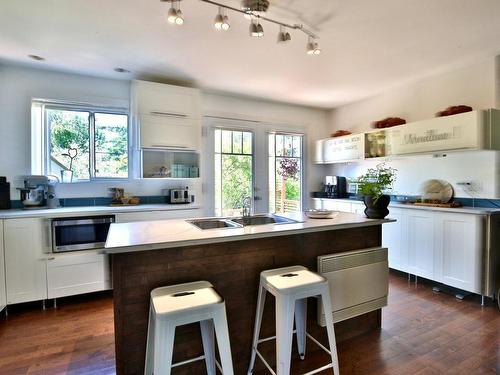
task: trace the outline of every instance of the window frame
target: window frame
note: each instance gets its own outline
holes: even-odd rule
[[[57,110],[81,112],[89,112],[89,152],[90,156],[89,165],[89,179],[75,182],[65,183],[67,184],[114,181],[120,181],[129,180],[132,174],[131,165],[131,124],[130,115],[127,110],[122,109],[74,104],[67,104],[54,102],[46,103],[41,102],[41,108],[42,126],[43,138],[42,155],[43,161],[42,166],[44,174],[51,174],[49,168],[51,151],[50,130],[48,120],[47,110]],[[122,115],[127,117],[127,177],[96,177],[95,132],[95,114],[101,114]]]

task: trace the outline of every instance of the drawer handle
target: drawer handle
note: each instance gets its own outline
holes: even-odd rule
[[[174,117],[177,118],[184,118],[188,117],[188,115],[179,113],[175,113],[158,111],[151,111],[150,114],[154,116]]]

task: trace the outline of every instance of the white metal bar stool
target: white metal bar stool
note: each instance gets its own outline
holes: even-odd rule
[[[216,375],[216,365],[224,375],[233,375],[233,369],[226,313],[224,300],[214,289],[211,283],[204,281],[195,282],[152,289],[150,308],[145,367],[144,375],[169,375],[172,368],[205,359],[208,375]],[[204,355],[177,363],[172,363],[175,327],[195,322],[200,322]],[[221,363],[221,365],[215,360],[214,327],[216,335]]]
[[[251,358],[248,375],[251,375],[254,369],[256,354],[261,359],[269,371],[275,375],[289,375],[290,371],[293,333],[297,334],[297,344],[300,357],[304,360],[306,345],[306,336],[331,356],[331,363],[303,375],[315,374],[329,368],[333,368],[334,374],[339,375],[339,368],[334,329],[332,314],[325,314],[329,345],[329,350],[314,338],[306,331],[307,311],[307,298],[321,296],[324,311],[332,311],[328,282],[324,277],[309,270],[302,266],[294,266],[261,272]],[[259,339],[262,318],[267,291],[276,297],[276,336]],[[276,353],[277,359],[276,374],[257,348],[259,343],[276,339]],[[293,330],[294,316],[296,329]]]

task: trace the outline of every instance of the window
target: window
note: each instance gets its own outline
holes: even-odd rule
[[[269,143],[269,208],[270,212],[282,213],[298,211],[301,211],[302,193],[302,148],[303,136],[299,135],[285,134],[273,134],[268,135]]]
[[[57,175],[65,183],[100,179],[121,178],[128,178],[128,116],[124,113],[65,106],[41,105],[43,137],[44,141],[41,148],[43,153],[41,170],[46,174]]]
[[[242,214],[243,201],[245,197],[252,197],[253,185],[253,133],[248,131],[243,131],[216,129],[214,133],[215,138],[215,211],[217,216],[237,216]]]

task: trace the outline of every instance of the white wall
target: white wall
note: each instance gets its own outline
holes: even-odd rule
[[[115,80],[7,65],[0,66],[0,175],[5,175],[12,184],[11,199],[19,199],[19,193],[14,189],[20,185],[19,176],[31,173],[31,98],[39,98],[119,106],[128,106],[130,98],[130,82],[125,80]],[[204,115],[236,117],[242,119],[305,127],[309,146],[307,151],[312,152],[313,141],[327,135],[327,111],[248,98],[209,93],[203,93],[202,98],[202,111]],[[122,186],[132,195],[160,195],[161,189],[180,184],[158,180],[132,180],[121,183],[83,183],[58,186],[59,197],[94,197],[107,196],[107,188],[116,185]],[[313,165],[307,173],[307,186],[315,190],[321,178],[321,168]],[[201,189],[197,184],[185,183],[196,190]]]
[[[476,109],[494,108],[499,100],[500,84],[498,80],[499,59],[491,59],[455,71],[427,78],[418,82],[391,90],[378,96],[331,110],[329,122],[330,133],[340,129],[347,129],[356,132],[371,130],[370,123],[390,116],[404,117],[409,123],[433,117],[435,113],[451,105],[464,104],[469,105]],[[419,188],[425,180],[434,178],[446,180],[453,185],[457,196],[462,197],[470,197],[456,182],[473,181],[479,190],[478,195],[487,198],[498,197],[500,188],[499,183],[498,152],[481,152],[449,153],[446,158],[434,158],[430,156],[414,156],[393,160],[388,164],[400,170],[394,192],[404,195],[414,195],[420,192]],[[325,173],[343,175],[354,178],[360,175],[369,167],[374,166],[381,161],[365,161],[358,164],[327,166]]]

